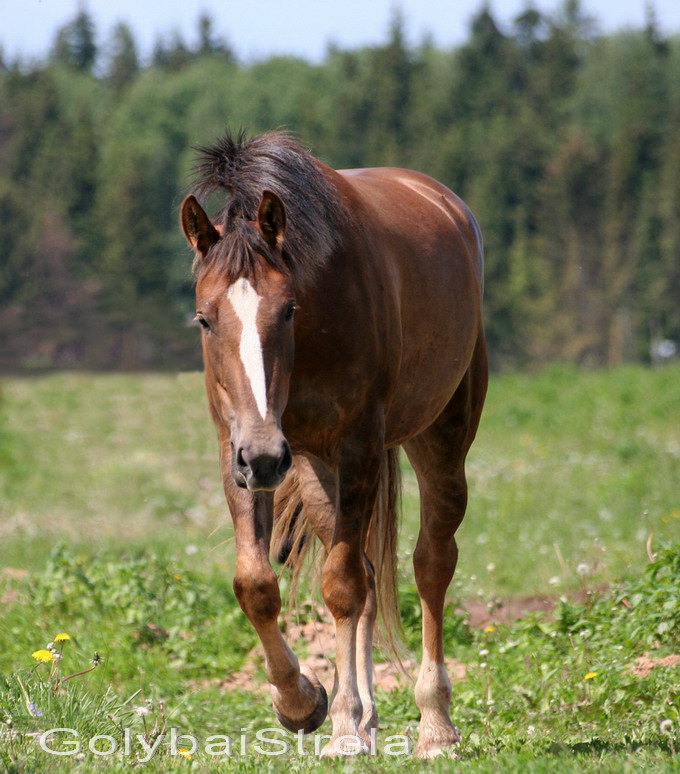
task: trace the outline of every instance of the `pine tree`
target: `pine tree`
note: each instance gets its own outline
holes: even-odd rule
[[[93,19],[82,6],[75,18],[59,30],[52,51],[52,60],[61,63],[80,71],[92,71],[97,55],[97,49],[95,41],[95,29]]]
[[[134,80],[139,70],[139,61],[136,43],[131,29],[126,23],[120,22],[114,28],[111,41],[107,77],[115,93],[118,93]]]

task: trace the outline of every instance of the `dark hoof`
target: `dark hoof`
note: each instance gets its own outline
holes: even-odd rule
[[[328,710],[328,698],[326,690],[321,683],[317,683],[316,687],[318,691],[318,695],[317,706],[309,717],[294,720],[282,714],[274,704],[274,708],[278,719],[282,726],[288,730],[295,733],[302,730],[304,734],[310,734],[317,730],[323,723],[326,717]],[[307,679],[303,674],[302,679]]]

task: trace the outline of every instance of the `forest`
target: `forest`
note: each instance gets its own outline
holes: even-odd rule
[[[525,368],[553,360],[589,366],[609,366],[671,354],[680,329],[680,37],[662,35],[650,5],[644,28],[604,35],[578,0],[567,0],[556,14],[546,15],[529,6],[510,24],[502,27],[486,5],[473,17],[465,43],[447,50],[427,39],[412,44],[402,15],[396,10],[379,45],[350,50],[329,44],[322,62],[284,56],[241,62],[235,42],[206,15],[199,17],[190,45],[181,33],[157,42],[150,57],[143,60],[132,28],[121,22],[104,41],[84,7],[58,33],[41,61],[0,59],[0,371],[26,374],[55,368],[100,370],[193,369],[201,364],[197,332],[192,324],[191,257],[178,227],[177,209],[191,181],[196,146],[214,141],[227,125],[253,134],[275,128],[289,129],[318,157],[336,168],[389,165],[414,168],[438,178],[466,200],[482,225],[486,256],[485,314],[492,364],[496,370]]]

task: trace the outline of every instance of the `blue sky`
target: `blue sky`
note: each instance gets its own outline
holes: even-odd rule
[[[196,38],[196,20],[202,11],[208,11],[215,21],[216,30],[228,40],[241,60],[248,61],[277,53],[297,54],[313,60],[322,59],[328,43],[332,41],[344,47],[354,47],[383,41],[395,4],[403,10],[410,41],[417,42],[428,32],[439,45],[455,45],[464,40],[471,16],[481,7],[482,0],[362,0],[158,0],[87,0],[85,5],[96,20],[99,44],[104,44],[117,20],[125,20],[133,28],[143,55],[148,55],[156,38],[178,29],[189,42]],[[71,19],[78,9],[78,0],[0,0],[2,19],[0,26],[0,44],[10,59],[20,54],[26,58],[43,56],[49,48],[56,29]],[[646,0],[582,0],[584,10],[598,20],[600,30],[605,32],[644,25]],[[666,33],[680,33],[680,0],[652,0],[659,24]],[[502,26],[527,6],[527,0],[490,0],[491,10]],[[561,0],[533,0],[534,7],[552,13],[562,5]]]

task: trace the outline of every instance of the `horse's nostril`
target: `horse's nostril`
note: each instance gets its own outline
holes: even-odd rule
[[[248,464],[247,464],[243,455],[243,448],[240,448],[237,454],[236,463],[239,469],[244,470],[248,468]]]
[[[278,473],[281,475],[285,474],[290,468],[292,464],[292,455],[289,444],[286,441],[284,444],[284,453],[280,461],[278,469]]]

